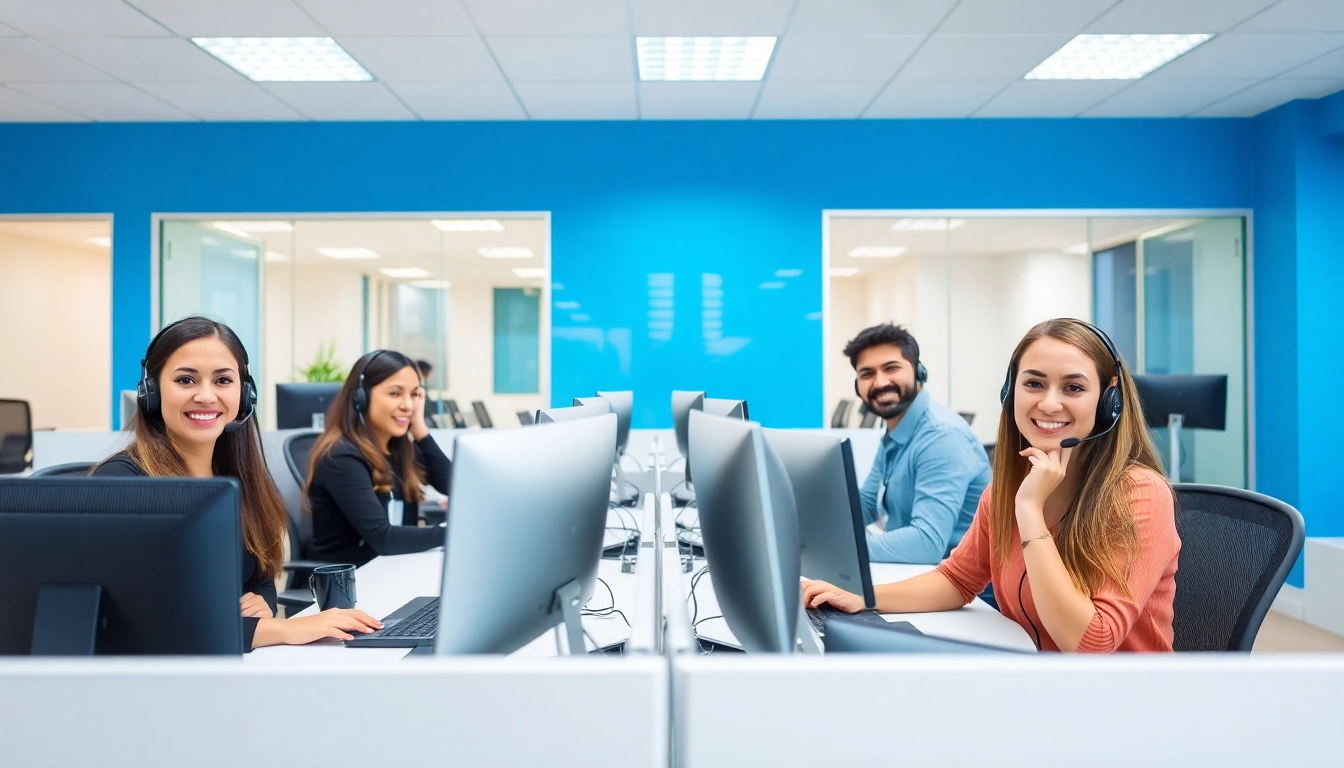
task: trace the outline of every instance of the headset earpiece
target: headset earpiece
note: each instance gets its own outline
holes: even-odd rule
[[[377,358],[387,350],[377,350],[360,369],[357,388],[353,395],[352,401],[353,407],[356,413],[363,414],[367,412],[369,401],[369,393],[365,384],[365,373]]]
[[[147,357],[141,360],[142,370],[141,378],[137,385],[137,407],[142,414],[147,416],[159,413],[161,406],[161,400],[156,381],[149,375],[146,367]]]
[[[917,363],[916,372],[916,382],[918,386],[922,386],[928,381],[928,372],[922,362]]]

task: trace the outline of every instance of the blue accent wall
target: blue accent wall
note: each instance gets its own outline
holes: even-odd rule
[[[986,120],[526,123],[0,124],[0,213],[113,213],[113,389],[132,386],[150,333],[151,213],[550,210],[555,300],[579,302],[582,311],[553,311],[552,402],[561,405],[599,389],[635,389],[637,427],[669,426],[668,394],[672,388],[706,389],[715,396],[748,398],[753,416],[771,427],[818,426],[822,415],[821,258],[824,208],[1245,208],[1255,201],[1250,120]],[[650,281],[668,280],[674,285],[674,320],[670,338],[650,324]],[[712,327],[704,314],[716,279],[722,292],[721,327]]]

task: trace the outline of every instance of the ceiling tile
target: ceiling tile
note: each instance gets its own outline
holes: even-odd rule
[[[938,29],[939,34],[1035,34],[1058,33],[1075,35],[1114,4],[1114,0],[963,0]]]
[[[0,38],[0,82],[96,82],[113,80],[105,74],[35,39],[29,38]]]
[[[137,87],[203,120],[215,121],[306,120],[304,116],[295,111],[258,85],[244,81],[234,82],[205,82],[191,83],[171,82],[135,83]]]
[[[933,31],[957,4],[957,0],[800,0],[788,30],[788,35],[925,35]]]
[[[1224,32],[1278,0],[1203,0],[1199,2],[1173,2],[1169,0],[1123,0],[1119,4],[1087,28],[1088,33],[1141,34],[1168,33],[1219,33]]]
[[[496,83],[389,83],[388,87],[392,89],[424,120],[508,120],[525,119],[526,115],[508,85],[501,81]]]
[[[242,79],[241,75],[195,45],[183,39],[170,37],[166,38],[60,38],[46,41],[51,45],[119,79],[127,81],[172,82],[236,81]]]
[[[910,60],[900,74],[902,80],[1005,80],[1021,78],[1070,40],[1069,35],[935,35],[929,38],[924,45]]]
[[[184,37],[211,37],[326,36],[327,32],[291,0],[127,0],[173,32]]]
[[[20,37],[24,36],[24,33],[18,30],[0,23],[0,37]]]
[[[1164,79],[1144,78],[1084,113],[1088,117],[1181,117],[1189,115],[1210,104],[1259,83],[1260,79]]]
[[[59,122],[82,121],[87,119],[19,92],[0,86],[0,122]]]
[[[32,83],[16,84],[11,87],[79,115],[98,121],[131,121],[136,122],[183,121],[196,119],[150,95],[123,83],[106,82],[102,83]]]
[[[1305,31],[1344,31],[1344,3],[1339,0],[1282,0],[1239,27],[1238,31],[1284,32]]]
[[[489,37],[486,41],[496,58],[506,77],[512,80],[527,81],[633,81],[635,77],[635,66],[632,40],[627,36],[575,37]]]
[[[697,119],[748,119],[762,84],[754,82],[639,82],[640,112],[643,119],[656,120]]]
[[[795,0],[630,0],[634,31],[637,36],[777,36],[783,34]]]
[[[1129,85],[1128,81],[1083,81],[1073,80],[1033,81],[1018,80],[974,113],[974,117],[1074,117]]]
[[[1153,73],[1152,77],[1185,79],[1204,78],[1265,78],[1275,76],[1344,45],[1344,33],[1249,33],[1233,32],[1219,36],[1184,55]]]
[[[343,37],[337,41],[362,65],[378,79],[391,82],[444,81],[488,81],[502,82],[503,77],[481,38],[473,36],[451,37]]]
[[[631,120],[637,117],[634,82],[515,82],[514,87],[531,117],[536,120]]]
[[[366,0],[296,0],[331,36],[451,36],[476,35],[475,28],[458,0],[380,0],[373,2]]]
[[[315,120],[341,121],[346,120],[413,120],[417,118],[380,82],[339,82],[335,83],[272,83],[265,85],[265,89],[306,117]]]
[[[856,119],[882,88],[883,82],[778,82],[773,80],[766,83],[753,115],[757,119]]]
[[[463,0],[465,6],[475,22],[480,34],[488,36],[620,35],[628,35],[630,30],[625,0]]]
[[[1329,79],[1344,76],[1344,50],[1339,50],[1313,60],[1282,75],[1287,78],[1318,78]]]
[[[889,85],[862,116],[866,118],[950,118],[967,117],[1007,84],[1002,80],[984,80],[943,82],[925,81],[906,81],[898,78]]]
[[[128,37],[135,36],[169,36],[171,32],[121,0],[0,0],[0,21],[34,37],[99,36]]]
[[[923,38],[916,36],[818,36],[796,37],[791,35],[780,41],[769,71],[769,81],[853,81],[870,80],[885,81],[891,78],[914,51]]]
[[[1319,98],[1344,88],[1344,78],[1331,79],[1280,79],[1268,81],[1202,109],[1195,116],[1253,116],[1295,99],[1312,99]]]

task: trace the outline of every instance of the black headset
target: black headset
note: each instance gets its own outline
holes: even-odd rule
[[[152,339],[141,362],[142,370],[141,378],[137,386],[137,408],[146,416],[161,414],[161,397],[157,382],[147,371],[147,360],[158,341],[168,330],[185,321],[197,318],[183,318],[164,327]],[[225,432],[235,432],[254,415],[258,398],[256,386],[248,370],[249,360],[244,347],[240,375],[242,387],[240,398],[238,415],[234,420],[225,425]]]
[[[1087,322],[1071,318],[1064,318],[1088,329],[1104,343],[1116,366],[1116,384],[1105,387],[1098,401],[1095,423],[1091,434],[1081,440],[1077,438],[1068,438],[1060,443],[1062,448],[1074,447],[1083,441],[1103,436],[1113,430],[1118,423],[1123,411],[1123,396],[1121,385],[1123,378],[1123,361],[1109,336],[1097,326]],[[1001,403],[1005,409],[1009,409],[1015,373],[1011,362],[1000,395]]]
[[[921,387],[928,381],[928,372],[921,361],[916,364],[915,376],[916,386]],[[862,400],[864,399],[862,394],[859,392],[857,376],[854,382],[854,388],[856,395]]]
[[[378,357],[388,350],[375,350],[361,368],[359,376],[357,388],[353,395],[353,407],[356,412],[360,414],[366,413],[369,403],[370,396],[365,383],[365,373],[368,369]]]

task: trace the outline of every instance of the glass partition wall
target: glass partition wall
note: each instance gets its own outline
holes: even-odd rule
[[[829,308],[825,367],[826,423],[841,400],[854,399],[852,368],[840,350],[864,326],[890,321],[907,326],[919,341],[931,396],[964,416],[984,445],[995,443],[1000,412],[999,394],[1013,347],[1033,324],[1052,317],[1069,316],[1090,320],[1109,333],[1133,373],[1153,374],[1221,374],[1229,377],[1226,430],[1185,429],[1181,432],[1181,481],[1248,486],[1245,226],[1242,217],[1193,218],[973,216],[915,218],[906,216],[849,212],[829,216],[827,242]],[[1165,463],[1169,439],[1164,426],[1153,430]],[[849,425],[859,426],[859,415],[851,408]]]
[[[274,394],[277,383],[343,380],[355,361],[370,349],[396,349],[433,367],[425,382],[432,412],[442,413],[449,402],[456,404],[470,426],[477,422],[472,403],[482,402],[496,427],[517,425],[517,411],[532,411],[548,402],[546,323],[543,298],[549,272],[549,222],[543,216],[423,219],[323,218],[251,219],[210,217],[165,219],[160,222],[159,263],[159,326],[191,312],[203,312],[231,324],[248,347],[261,396],[258,415],[265,429],[275,428]]]

